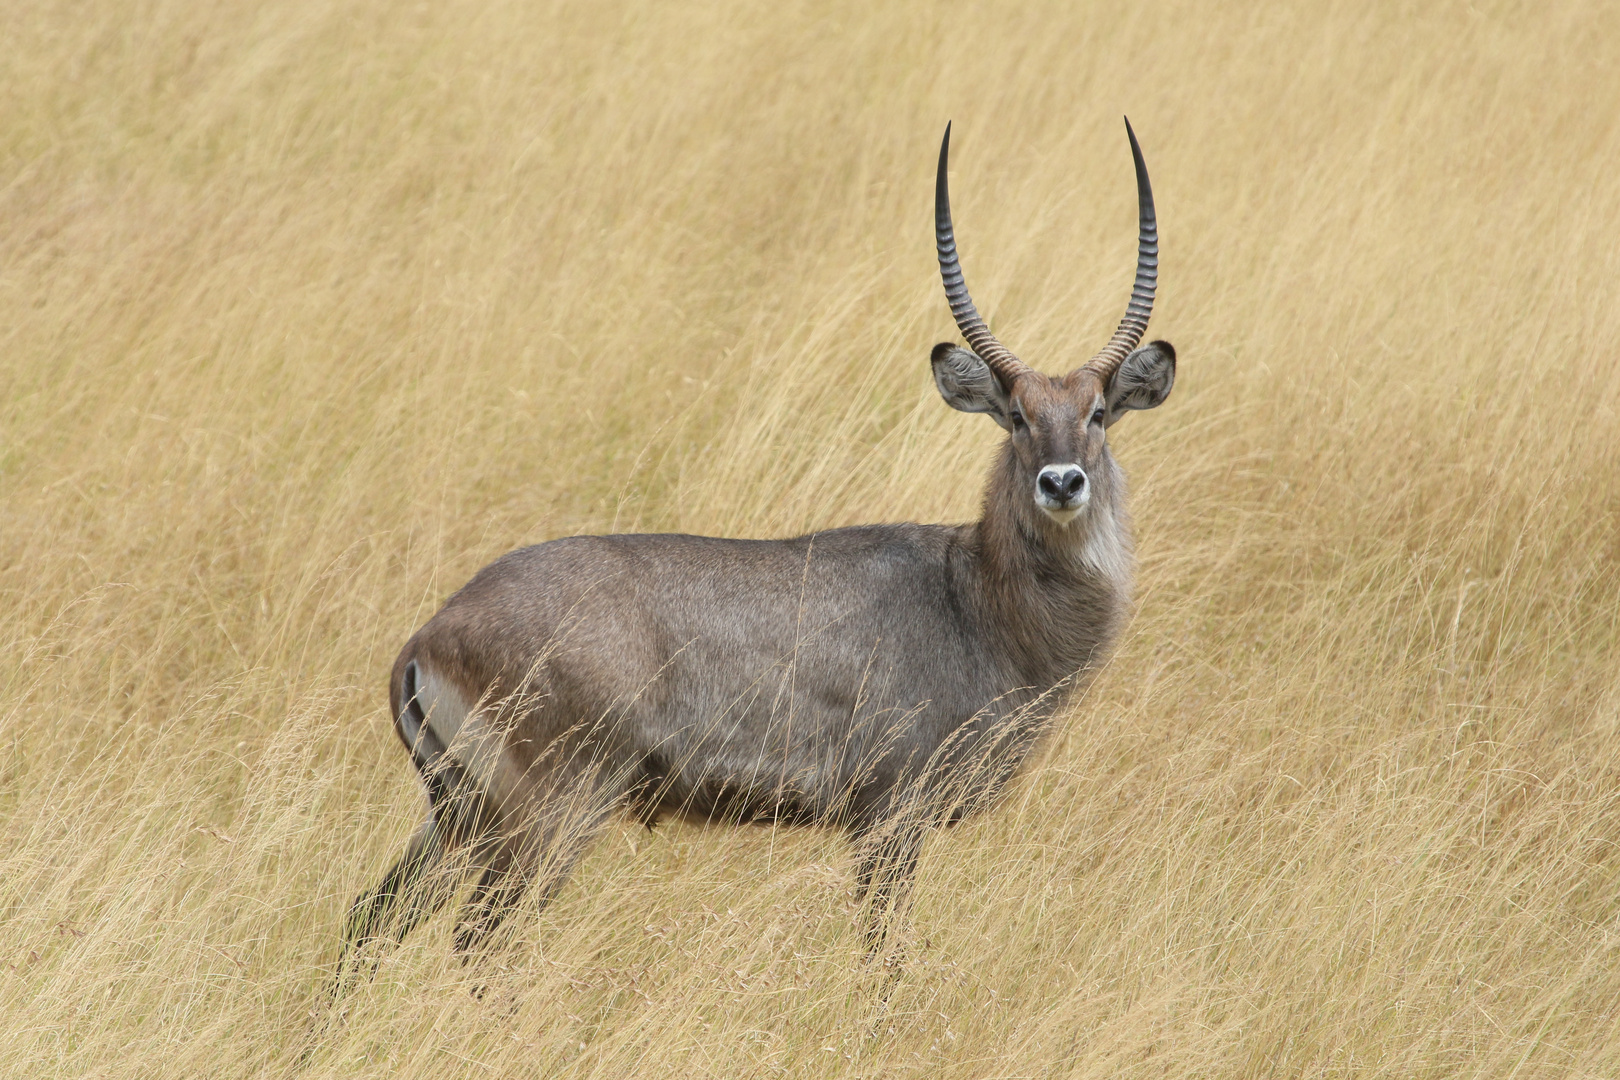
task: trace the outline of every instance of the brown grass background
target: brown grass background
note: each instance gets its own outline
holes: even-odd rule
[[[196,1076],[1611,1077],[1620,1071],[1620,286],[1620,18],[1602,3],[770,3],[19,0],[0,12],[0,1072],[11,1077]],[[912,965],[883,1010],[859,964],[846,849],[819,832],[611,828],[552,908],[519,915],[511,941],[468,969],[450,958],[447,917],[429,924],[334,1016],[320,1005],[345,906],[392,858],[424,803],[386,716],[385,672],[398,645],[473,570],[508,548],[581,531],[672,529],[764,537],[869,520],[971,517],[997,429],[942,406],[928,378],[927,348],[952,334],[930,246],[932,161],[945,119],[956,121],[953,190],[969,283],[1004,341],[1047,371],[1082,363],[1122,314],[1132,261],[1134,197],[1120,113],[1140,131],[1162,214],[1163,278],[1152,332],[1178,344],[1181,376],[1169,404],[1112,429],[1136,496],[1140,608],[1116,659],[998,811],[930,840],[905,937]]]

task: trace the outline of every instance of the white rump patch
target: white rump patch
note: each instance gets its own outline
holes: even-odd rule
[[[426,723],[454,759],[462,765],[484,790],[491,790],[505,742],[478,708],[469,702],[455,684],[440,677],[418,661],[416,700],[426,719]]]

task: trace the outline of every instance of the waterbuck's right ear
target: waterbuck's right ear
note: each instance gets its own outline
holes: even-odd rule
[[[1011,430],[1007,392],[985,361],[973,352],[949,342],[941,342],[934,347],[931,354],[931,364],[937,388],[947,404],[958,410],[966,412],[987,413],[1004,428]]]

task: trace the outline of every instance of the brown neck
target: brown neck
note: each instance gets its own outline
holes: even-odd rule
[[[1055,523],[1034,505],[1032,486],[1021,483],[1010,443],[1004,444],[989,477],[977,530],[979,566],[988,613],[1002,640],[1006,658],[1022,680],[1043,690],[1085,668],[1096,668],[1106,657],[1128,610],[1131,581],[1130,532],[1123,505],[1123,481],[1111,459],[1104,457],[1102,475],[1093,478],[1093,497],[1085,512],[1065,526]]]

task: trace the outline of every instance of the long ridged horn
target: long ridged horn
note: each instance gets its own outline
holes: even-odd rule
[[[1140,147],[1127,117],[1125,122],[1133,156],[1139,197],[1139,254],[1134,285],[1126,313],[1110,341],[1085,367],[1098,375],[1105,388],[1122,361],[1140,341],[1148,325],[1156,289],[1158,254],[1156,218],[1151,187]]]
[[[1005,388],[1010,389],[1017,376],[1030,369],[993,336],[978,313],[965,284],[956,249],[948,195],[947,166],[951,126],[948,122],[940,150],[936,187],[936,244],[945,293],[957,326],[973,350],[995,373]]]

